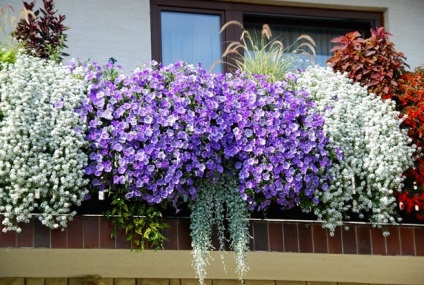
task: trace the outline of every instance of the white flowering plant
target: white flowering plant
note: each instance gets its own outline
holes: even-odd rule
[[[75,213],[71,211],[71,206],[80,204],[86,194],[87,181],[84,177],[84,169],[87,164],[87,156],[83,150],[87,145],[84,139],[85,127],[75,110],[86,95],[88,85],[84,81],[74,78],[66,66],[25,55],[18,54],[15,64],[0,63],[2,67],[0,74],[0,109],[2,113],[0,120],[0,212],[4,217],[3,222],[3,231],[14,230],[20,232],[19,222],[28,222],[35,212],[42,224],[50,228],[66,227],[67,222]]]
[[[376,226],[396,222],[395,212],[396,202],[394,191],[400,191],[403,180],[402,173],[414,164],[412,157],[415,149],[405,131],[399,128],[403,118],[399,118],[399,112],[394,110],[394,101],[390,100],[384,101],[373,94],[368,94],[366,88],[354,83],[341,73],[334,73],[332,69],[328,67],[311,66],[298,75],[296,85],[310,94],[310,99],[316,104],[315,111],[325,117],[324,130],[329,137],[331,147],[340,149],[339,155],[341,159],[329,170],[333,179],[326,192],[315,192],[321,203],[313,209],[318,218],[323,221],[323,226],[329,228],[333,234],[336,226],[342,225],[342,221],[349,218],[349,213],[355,213],[361,218],[368,216],[370,222]]]

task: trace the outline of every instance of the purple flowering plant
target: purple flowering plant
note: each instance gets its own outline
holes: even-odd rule
[[[223,119],[229,127],[226,133],[232,133],[233,136],[224,135],[223,146],[226,160],[230,158],[234,160],[234,168],[237,175],[240,193],[243,200],[247,201],[249,210],[257,209],[262,210],[275,200],[283,208],[290,208],[301,202],[305,204],[319,203],[314,194],[315,189],[326,189],[326,182],[329,178],[326,174],[331,164],[326,146],[328,140],[322,129],[324,121],[322,117],[312,111],[313,104],[308,101],[308,94],[303,91],[294,91],[293,83],[295,79],[294,75],[286,81],[271,83],[262,76],[250,78],[242,74],[236,74],[231,76],[227,75],[228,84],[223,86],[222,93],[225,98]]]
[[[323,118],[311,110],[313,106],[305,91],[295,91],[293,78],[271,84],[262,76],[248,77],[241,73],[231,74],[210,74],[201,67],[196,67],[180,62],[166,66],[152,62],[150,66],[135,71],[127,75],[117,72],[116,66],[110,63],[103,68],[94,63],[85,66],[85,79],[92,83],[89,93],[78,112],[89,126],[86,138],[91,146],[86,174],[92,177],[92,184],[100,191],[124,191],[127,199],[133,198],[153,204],[171,201],[175,204],[179,201],[196,200],[200,180],[216,178],[221,173],[231,173],[237,181],[241,198],[247,202],[249,210],[264,209],[273,201],[287,209],[303,201],[319,203],[313,192],[317,189],[326,190],[329,177],[325,174],[331,165],[327,143],[328,139],[323,132]]]
[[[90,178],[95,191],[106,191],[112,199],[112,209],[109,213],[112,223],[124,227],[128,239],[143,249],[146,243],[159,248],[165,238],[162,234],[163,223],[159,206],[170,203],[176,207],[187,201],[190,209],[193,264],[201,284],[205,279],[208,253],[213,247],[211,242],[212,224],[216,225],[219,231],[220,249],[224,249],[224,216],[228,221],[231,248],[236,254],[237,272],[241,280],[247,270],[245,253],[248,249],[249,238],[247,221],[248,211],[263,210],[272,203],[277,203],[284,210],[300,204],[304,209],[319,203],[318,193],[327,189],[330,178],[328,174],[336,153],[327,147],[328,139],[324,132],[324,118],[314,112],[313,104],[304,90],[295,90],[296,75],[290,74],[285,81],[270,83],[265,76],[251,76],[238,72],[234,74],[211,74],[200,66],[195,67],[182,62],[164,66],[155,62],[124,75],[112,61],[103,68],[97,64],[70,65],[75,76],[83,76],[91,84],[87,96],[77,111],[87,125],[86,140],[90,143],[89,163],[84,172]]]

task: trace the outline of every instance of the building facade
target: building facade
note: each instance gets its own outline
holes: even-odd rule
[[[420,0],[358,0],[354,1],[326,0],[261,1],[257,0],[208,1],[182,0],[57,0],[56,5],[60,13],[66,15],[66,23],[69,27],[67,54],[82,61],[89,59],[104,63],[112,57],[128,71],[152,60],[169,61],[177,59],[186,49],[187,40],[174,39],[176,26],[166,20],[182,16],[193,29],[182,31],[192,44],[198,44],[192,35],[209,35],[200,39],[200,50],[209,49],[213,55],[210,61],[218,60],[226,42],[236,39],[238,34],[230,29],[219,35],[220,26],[234,20],[253,30],[262,22],[271,21],[283,31],[296,35],[300,26],[308,33],[317,32],[317,45],[323,57],[329,54],[328,47],[321,44],[328,41],[332,33],[324,34],[327,30],[336,29],[343,31],[359,28],[365,35],[371,28],[383,26],[391,33],[397,50],[403,52],[411,69],[424,63],[422,48],[424,36],[420,29],[424,24],[424,2]],[[36,219],[24,227],[22,233],[0,233],[0,285],[78,285],[82,284],[133,285],[189,285],[197,283],[191,264],[189,225],[187,219],[170,219],[166,235],[169,240],[162,251],[131,252],[121,233],[115,238],[110,238],[112,227],[102,216],[79,215],[65,231],[45,229]],[[424,227],[420,225],[390,226],[391,235],[385,238],[380,231],[364,223],[349,224],[350,230],[339,229],[333,237],[313,221],[273,220],[263,221],[251,220],[252,239],[248,261],[251,269],[245,279],[248,285],[410,284],[424,284]],[[227,271],[223,270],[219,255],[214,252],[208,275],[208,284],[219,285],[238,284],[231,258],[227,258]],[[195,19],[185,17],[203,15],[199,22],[206,21],[201,31],[194,29],[198,24]],[[20,7],[20,0],[8,1],[0,0],[1,7],[10,2],[15,8]],[[214,31],[219,33],[212,38]]]

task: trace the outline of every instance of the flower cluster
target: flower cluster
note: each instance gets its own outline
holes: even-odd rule
[[[78,112],[88,126],[86,138],[90,144],[89,164],[85,171],[99,191],[110,191],[116,196],[152,205],[170,201],[188,200],[192,210],[191,221],[194,268],[202,284],[205,277],[209,251],[212,247],[211,239],[212,225],[216,225],[219,233],[220,249],[224,248],[225,238],[224,220],[228,218],[231,247],[236,253],[237,271],[241,280],[247,271],[246,254],[249,237],[247,223],[248,210],[263,209],[274,200],[285,209],[305,201],[309,205],[318,204],[318,192],[327,190],[330,178],[328,174],[332,163],[329,154],[333,151],[327,147],[328,139],[325,134],[323,117],[313,112],[313,106],[304,90],[296,91],[293,85],[294,75],[287,81],[269,83],[265,77],[240,74],[210,74],[201,67],[196,67],[179,62],[165,67],[154,62],[125,76],[111,62],[103,68],[94,63],[85,65],[71,64],[71,70],[75,76],[83,77],[91,84],[89,93]]]
[[[83,81],[74,79],[66,67],[47,61],[19,54],[15,64],[4,64],[0,77],[0,108],[2,115],[0,122],[0,211],[5,217],[3,221],[4,231],[13,230],[21,231],[15,223],[28,222],[35,211],[43,224],[51,228],[66,226],[67,221],[74,215],[69,211],[72,205],[79,205],[86,193],[85,188],[87,181],[83,179],[84,169],[87,164],[87,157],[82,150],[86,143],[83,136],[85,129],[78,115],[73,111],[80,103],[88,87]]]
[[[125,188],[127,198],[137,197],[150,203],[158,203],[181,196],[194,198],[196,193],[194,182],[195,178],[202,178],[207,172],[217,168],[213,161],[218,159],[211,149],[207,150],[202,149],[203,127],[210,119],[209,106],[204,105],[202,110],[195,107],[195,101],[214,94],[209,88],[213,89],[213,85],[207,88],[206,83],[213,83],[213,79],[203,69],[201,74],[191,66],[178,64],[161,69],[155,64],[144,69],[138,69],[128,75],[118,74],[111,63],[103,69],[97,64],[87,66],[85,79],[92,82],[89,96],[84,100],[79,113],[89,126],[87,138],[91,145],[90,162],[85,173],[93,177],[93,186],[99,186],[100,191]]]
[[[317,203],[314,192],[326,190],[329,177],[325,176],[331,166],[327,147],[327,138],[324,133],[323,128],[324,122],[323,118],[312,111],[313,105],[308,100],[308,94],[303,91],[295,91],[291,81],[285,81],[269,83],[264,76],[251,79],[241,74],[228,75],[221,91],[216,98],[223,100],[222,121],[218,127],[222,134],[222,149],[226,160],[234,161],[231,168],[236,171],[239,181],[239,189],[243,199],[249,203],[249,209],[253,209],[257,203],[260,210],[269,205],[270,201],[275,199],[277,203],[285,208],[289,208],[301,202],[302,196]]]
[[[216,174],[228,172],[237,177],[241,198],[249,204],[249,209],[264,208],[273,200],[288,209],[302,200],[316,200],[316,191],[326,190],[328,177],[324,173],[328,173],[331,163],[328,157],[327,140],[323,130],[324,119],[311,111],[312,106],[305,91],[294,91],[294,87],[288,82],[269,83],[262,77],[250,78],[242,74],[209,74],[203,68],[179,63],[163,67],[154,63],[148,67],[136,70],[129,75],[114,73],[112,64],[103,69],[96,65],[87,65],[85,78],[92,83],[89,96],[85,99],[79,112],[89,126],[87,138],[92,147],[86,174],[93,176],[93,184],[101,190],[126,189],[126,198],[137,197],[152,204],[182,198],[194,200],[197,196],[199,181],[203,179],[212,179]],[[114,74],[112,78],[104,75]]]
[[[379,97],[372,94],[368,95],[366,89],[358,84],[352,84],[348,78],[339,73],[334,73],[331,69],[314,66],[299,75],[297,82],[298,87],[306,89],[311,95],[311,99],[316,103],[316,111],[325,117],[325,131],[330,137],[329,144],[333,147],[339,147],[343,155],[343,159],[329,170],[333,178],[328,192],[318,192],[322,204],[314,210],[318,218],[324,221],[324,226],[334,230],[334,226],[341,225],[343,218],[348,218],[347,211],[352,211],[363,217],[364,213],[369,213],[369,220],[376,225],[394,221],[395,198],[392,192],[400,190],[403,180],[402,173],[413,164],[412,158],[415,148],[406,134],[400,127],[402,121],[399,117],[399,112],[394,111],[393,101],[389,100],[383,101]]]

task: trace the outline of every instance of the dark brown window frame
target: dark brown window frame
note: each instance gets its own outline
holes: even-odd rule
[[[223,24],[231,20],[235,20],[243,24],[243,16],[248,14],[271,15],[275,15],[291,17],[312,18],[320,18],[330,20],[366,21],[370,23],[370,27],[375,27],[384,26],[383,12],[375,11],[348,10],[336,9],[329,9],[310,7],[296,7],[280,5],[273,5],[238,3],[219,1],[173,0],[150,0],[151,28],[152,59],[161,62],[161,31],[160,16],[162,11],[192,12],[211,14],[217,14],[221,15],[221,23]],[[226,43],[238,40],[241,34],[240,30],[231,26],[223,32],[222,37],[223,46],[221,50],[225,50]],[[232,58],[223,58],[224,62],[232,62]],[[226,65],[224,70],[229,71]]]

